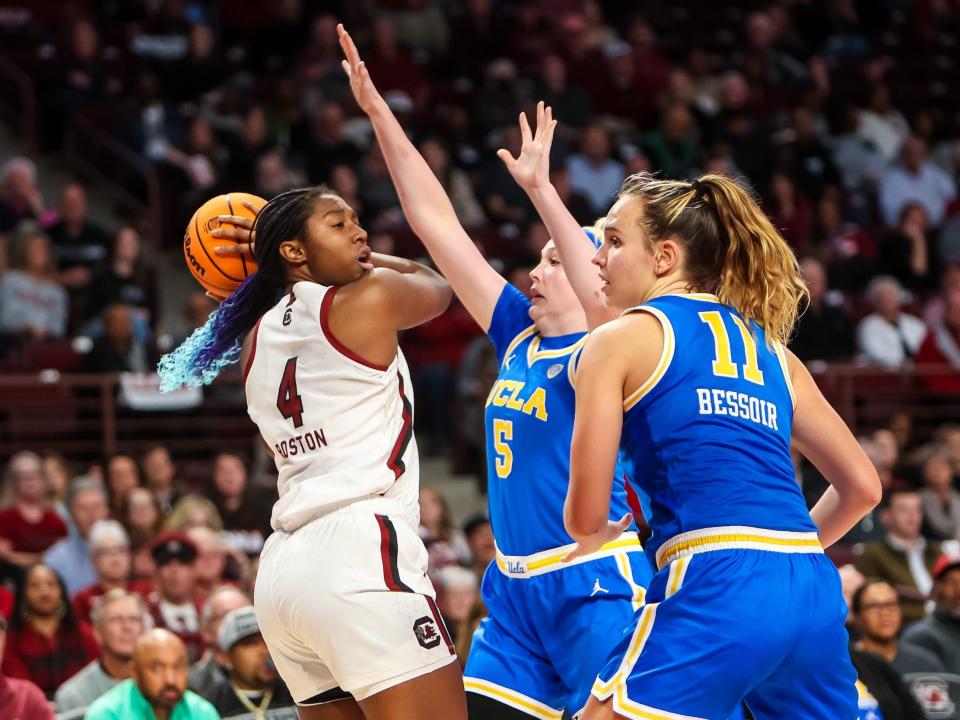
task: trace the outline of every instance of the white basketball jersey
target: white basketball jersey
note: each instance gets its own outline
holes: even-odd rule
[[[314,519],[359,500],[381,497],[395,499],[401,512],[415,523],[418,516],[419,459],[413,431],[413,398],[408,366],[399,348],[393,361],[386,367],[374,366],[350,351],[331,334],[327,320],[337,288],[299,281],[280,302],[264,314],[253,331],[252,347],[244,369],[248,413],[272,451],[278,471],[279,499],[273,510],[271,522],[274,529],[291,532]]]

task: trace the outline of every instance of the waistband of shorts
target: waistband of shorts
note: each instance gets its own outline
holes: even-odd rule
[[[565,563],[562,559],[576,547],[575,543],[543,551],[527,556],[509,556],[502,554],[498,548],[496,554],[496,565],[502,574],[515,578],[529,578],[596,559],[633,551],[643,551],[642,545],[636,531],[627,531],[615,540],[609,542],[593,553]]]
[[[662,569],[676,559],[710,551],[733,549],[746,549],[785,553],[811,553],[820,554],[824,552],[817,533],[811,532],[780,531],[746,526],[722,526],[702,529],[679,534],[664,542],[656,552],[656,561],[658,570]]]

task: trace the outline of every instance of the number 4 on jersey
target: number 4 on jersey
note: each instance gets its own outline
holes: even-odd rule
[[[297,357],[292,357],[287,360],[279,387],[277,399],[277,407],[283,417],[292,420],[295,428],[303,426],[303,404],[297,389],[296,376],[296,369]]]

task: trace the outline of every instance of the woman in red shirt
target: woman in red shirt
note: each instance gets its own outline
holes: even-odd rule
[[[98,656],[99,648],[91,630],[77,622],[67,601],[67,595],[62,580],[47,566],[40,564],[29,567],[18,590],[12,615],[10,619],[5,650],[2,662],[2,672],[5,676],[27,679],[34,682],[50,699],[61,684]]]
[[[41,459],[36,453],[24,451],[14,455],[9,462],[5,478],[5,485],[13,490],[13,504],[0,510],[0,559],[22,567],[38,562],[45,551],[56,542],[67,535],[67,527],[64,521],[50,506],[48,498],[48,486],[43,474]]]

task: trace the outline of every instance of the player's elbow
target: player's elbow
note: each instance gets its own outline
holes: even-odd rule
[[[875,468],[871,465],[869,469],[863,473],[863,477],[858,488],[858,493],[867,511],[871,510],[881,502],[883,490],[879,476]]]
[[[568,534],[575,540],[592,536],[601,531],[607,521],[607,514],[601,512],[596,508],[591,508],[587,503],[579,502],[572,502],[569,495],[564,508],[564,525]]]

